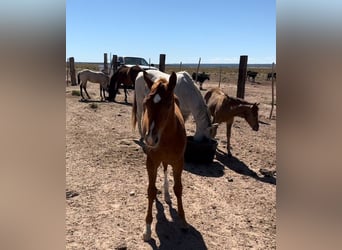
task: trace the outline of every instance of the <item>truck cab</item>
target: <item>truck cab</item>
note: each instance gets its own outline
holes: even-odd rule
[[[149,65],[145,59],[140,57],[128,57],[119,56],[118,59],[118,65],[120,66],[124,65],[130,67],[137,65],[141,67],[141,68],[146,70],[147,69],[151,69],[158,70],[155,66],[154,68],[154,64]]]

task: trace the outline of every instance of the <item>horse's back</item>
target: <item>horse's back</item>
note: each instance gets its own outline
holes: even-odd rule
[[[109,82],[109,76],[103,73],[104,72],[90,70],[88,69],[84,69],[78,73],[80,77],[81,80],[85,80],[96,83]]]

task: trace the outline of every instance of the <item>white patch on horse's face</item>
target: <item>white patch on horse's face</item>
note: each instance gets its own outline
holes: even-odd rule
[[[156,94],[153,99],[153,102],[156,104],[160,102],[161,100],[161,98],[159,94]]]
[[[155,122],[153,121],[152,121],[150,129],[150,134],[152,134],[152,132],[155,126]]]

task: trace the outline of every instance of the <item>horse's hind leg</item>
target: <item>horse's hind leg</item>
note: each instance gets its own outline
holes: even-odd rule
[[[145,221],[146,221],[146,229],[143,235],[143,240],[148,242],[151,238],[151,224],[153,219],[152,214],[152,206],[155,199],[156,198],[157,190],[155,185],[157,173],[157,170],[160,163],[156,163],[152,161],[152,159],[148,156],[147,155],[146,166],[149,180],[148,189],[148,206],[147,213]]]
[[[85,86],[84,85],[84,90],[89,99],[91,99],[91,98],[88,93]]]
[[[183,169],[184,159],[182,159],[173,165],[172,164],[173,169],[174,183],[174,191],[177,198],[177,200],[178,214],[182,221],[181,227],[182,229],[186,229],[189,227],[186,221],[182,201],[182,189],[181,177]]]
[[[80,86],[80,93],[83,101],[85,99],[83,95],[83,90],[82,92],[83,87],[83,83],[81,83]]]
[[[171,201],[169,191],[169,183],[167,173],[167,168],[168,164],[163,162],[164,174],[164,199],[167,204],[171,204]]]

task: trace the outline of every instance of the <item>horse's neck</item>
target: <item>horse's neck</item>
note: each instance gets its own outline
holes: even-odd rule
[[[236,116],[240,117],[245,118],[246,114],[246,110],[247,112],[250,108],[249,106],[243,105],[239,105],[237,106],[233,106],[228,113],[232,116],[234,117]]]

